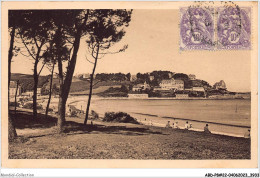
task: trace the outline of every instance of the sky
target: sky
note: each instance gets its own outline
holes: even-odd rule
[[[112,48],[111,52],[115,51],[121,48],[126,44],[128,44],[128,49],[124,52],[116,54],[108,54],[98,61],[96,73],[114,73],[118,72],[135,74],[139,72],[143,73],[147,72],[151,72],[155,70],[168,70],[173,72],[191,74],[195,74],[196,78],[204,80],[208,82],[212,85],[216,82],[224,80],[227,86],[228,90],[245,92],[250,91],[251,80],[250,77],[251,60],[250,51],[244,50],[240,50],[208,51],[204,50],[188,51],[179,51],[179,42],[180,38],[179,33],[179,15],[178,10],[134,10],[130,24],[126,29],[126,34],[121,41]],[[87,61],[85,56],[89,54],[88,53],[84,39],[82,39],[80,45],[76,66],[74,74],[83,73],[89,73],[92,69],[93,65]],[[33,74],[33,60],[21,55],[14,58],[12,65],[12,73],[16,73]],[[44,69],[41,75],[46,75],[50,74],[49,69]]]

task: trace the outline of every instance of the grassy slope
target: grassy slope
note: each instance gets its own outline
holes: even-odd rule
[[[81,79],[73,78],[70,90],[71,95],[72,94],[88,94],[89,90],[89,82],[83,79]],[[11,76],[11,79],[14,80],[20,80],[20,81],[22,84],[23,88],[24,88],[27,90],[32,90],[33,88],[33,82],[34,84],[33,76],[28,74],[13,73]],[[129,81],[118,82],[112,81],[105,81],[103,82],[98,82],[94,87],[93,93],[95,94],[104,92],[106,90],[111,87],[121,87],[122,83],[126,85],[130,83]],[[49,85],[47,76],[40,76],[38,86],[41,87],[44,85],[45,85],[45,87],[49,88],[48,85]],[[59,86],[59,81],[58,79],[54,79],[53,81],[53,85]],[[98,81],[94,81],[95,84]]]
[[[206,135],[203,133],[181,130],[176,130],[131,124],[117,123],[108,123],[100,121],[94,121],[94,126],[86,130],[82,125],[84,115],[79,118],[67,118],[66,134],[60,135],[55,134],[55,128],[56,118],[49,118],[48,120],[40,119],[40,121],[34,121],[30,118],[31,113],[24,112],[20,112],[16,124],[18,134],[23,135],[15,142],[9,144],[9,159],[42,159],[46,158],[51,159],[115,159],[250,159],[250,139],[238,138],[216,135]]]

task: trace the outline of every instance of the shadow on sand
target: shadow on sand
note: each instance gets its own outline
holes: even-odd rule
[[[65,124],[65,128],[64,132],[66,135],[85,134],[114,134],[129,135],[136,136],[141,135],[156,134],[169,135],[158,131],[153,131],[148,128],[148,127],[141,125],[135,124],[131,124],[128,126],[117,125],[117,123],[110,125],[111,124],[106,125],[106,124],[102,125],[102,124],[89,125],[85,126],[84,124],[72,121],[67,121]],[[51,128],[55,127],[57,122],[57,118],[49,116],[46,119],[44,114],[38,113],[37,115],[37,119],[33,119],[32,113],[31,112],[23,111],[17,111],[16,118],[14,119],[15,123],[15,127],[18,129],[40,129]],[[39,137],[53,135],[56,133],[48,133],[40,134],[40,133],[36,135],[31,135],[30,138],[35,137]],[[13,117],[15,116],[14,111],[10,110],[10,116]]]

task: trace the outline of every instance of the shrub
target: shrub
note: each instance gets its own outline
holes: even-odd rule
[[[123,112],[116,112],[118,113],[112,112],[106,112],[103,121],[108,122],[113,122],[128,123],[139,124],[139,123],[136,119],[132,117],[128,114]]]
[[[91,117],[90,118],[94,120],[97,119],[99,119],[99,117],[98,113],[93,110],[91,110]]]
[[[77,116],[77,112],[74,110],[73,109],[70,113],[71,118],[72,117],[76,117]]]
[[[28,103],[24,104],[23,108],[29,109],[33,109],[33,103]],[[43,109],[43,107],[41,105],[37,104],[37,109]]]
[[[10,101],[9,106],[11,106],[15,107],[15,102],[11,102]],[[16,101],[16,105],[18,108],[20,104],[17,102]]]

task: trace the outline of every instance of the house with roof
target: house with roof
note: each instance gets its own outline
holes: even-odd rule
[[[218,90],[226,90],[227,89],[226,86],[225,82],[222,80],[219,81],[221,82],[216,82],[213,87],[214,88]]]
[[[184,81],[178,79],[176,80],[172,78],[173,79],[170,79],[162,80],[160,84],[159,84],[162,90],[184,90]]]
[[[149,89],[151,88],[149,84],[146,82],[142,83],[144,84],[138,84],[133,86],[132,91],[140,91],[144,90]]]

